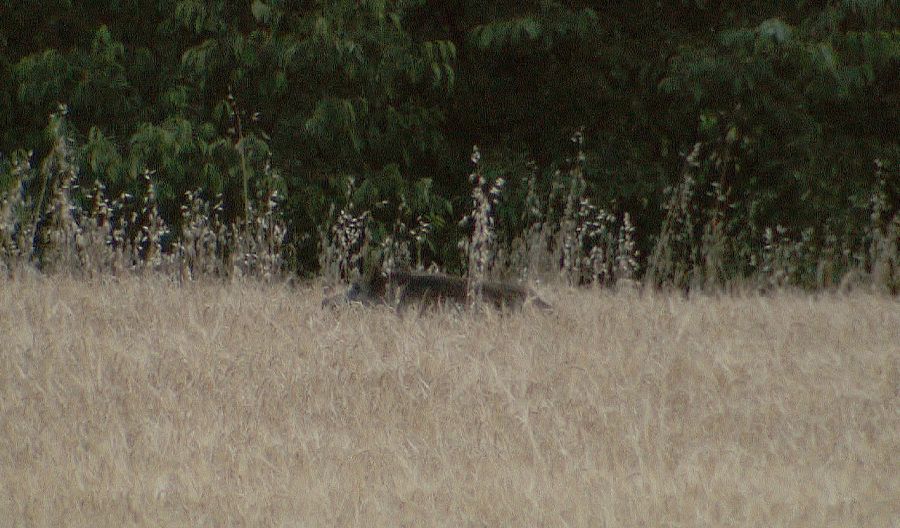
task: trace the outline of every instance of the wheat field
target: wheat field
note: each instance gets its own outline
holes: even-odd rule
[[[61,278],[28,277],[0,283],[0,526],[841,526],[896,527],[900,518],[900,303],[895,299],[865,294],[815,296],[792,293],[692,297],[543,289],[554,312],[396,314],[353,307],[332,312],[320,310],[321,287],[250,284],[177,284],[151,279],[87,282]]]

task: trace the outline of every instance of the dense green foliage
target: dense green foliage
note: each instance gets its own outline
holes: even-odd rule
[[[226,0],[0,0],[0,163],[7,166],[27,148],[38,162],[53,146],[46,132],[49,115],[66,104],[82,184],[100,180],[113,192],[141,193],[145,169],[154,171],[162,215],[174,226],[187,191],[199,190],[211,200],[222,193],[227,216],[241,218],[248,203],[272,187],[274,174],[285,196],[283,212],[303,270],[316,267],[316,229],[334,220],[330,206],[347,207],[347,181],[356,182],[350,198],[356,211],[371,210],[376,237],[383,236],[398,217],[409,226],[420,216],[432,225],[426,258],[457,266],[458,221],[470,205],[469,154],[474,143],[484,152],[483,169],[488,177],[509,180],[505,218],[517,218],[529,162],[536,162],[541,185],[549,188],[554,170],[572,154],[568,139],[581,126],[586,134],[584,179],[594,203],[631,215],[637,225],[642,255],[648,255],[664,217],[665,189],[679,184],[688,165],[700,199],[729,210],[729,235],[761,243],[763,229],[780,225],[796,232],[813,227],[816,236],[861,232],[869,217],[865,206],[878,185],[874,160],[883,162],[890,210],[900,201],[900,2],[893,0],[711,2],[706,0],[598,2],[497,2],[401,0],[346,1]],[[713,183],[724,200],[721,206],[711,191]],[[701,143],[690,164],[684,159]]]

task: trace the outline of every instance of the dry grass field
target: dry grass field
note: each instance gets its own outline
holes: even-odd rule
[[[180,287],[150,279],[91,283],[55,278],[27,278],[0,282],[0,526],[723,526],[898,527],[900,516],[900,302],[863,293],[848,296],[788,294],[682,298],[583,291],[541,291],[557,307],[553,313],[483,314],[436,313],[399,317],[387,311],[354,308],[323,313],[319,287],[201,284]]]

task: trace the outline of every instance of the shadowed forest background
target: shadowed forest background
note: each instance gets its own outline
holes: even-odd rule
[[[244,223],[267,207],[284,230],[277,248],[285,268],[305,274],[317,273],[334,226],[360,225],[368,244],[387,246],[403,234],[411,243],[409,260],[459,273],[472,266],[457,244],[479,228],[459,221],[473,209],[473,183],[488,199],[493,244],[513,249],[534,225],[556,219],[557,231],[570,231],[556,243],[557,267],[566,267],[563,246],[576,244],[586,260],[606,228],[618,250],[625,230],[633,231],[630,274],[679,285],[738,278],[758,273],[782,251],[794,264],[783,281],[808,286],[830,285],[855,267],[870,272],[880,259],[895,266],[900,182],[900,3],[894,0],[712,2],[701,0],[649,2],[289,1],[3,0],[0,7],[0,192],[17,194],[20,204],[10,214],[7,243],[46,264],[55,188],[62,186],[77,211],[97,210],[98,196],[123,198],[101,222],[141,217],[122,230],[120,242],[134,239],[157,219],[169,227],[157,240],[162,251],[183,238],[194,204],[226,223]],[[152,203],[155,216],[140,217],[140,203]]]

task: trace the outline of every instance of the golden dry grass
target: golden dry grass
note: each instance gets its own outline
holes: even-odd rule
[[[400,318],[386,311],[351,308],[333,313],[320,311],[320,289],[253,285],[173,285],[148,279],[92,284],[63,279],[29,278],[0,283],[0,526],[502,526],[896,526],[900,517],[900,302],[870,295],[816,297],[790,294],[685,299],[590,292],[544,292],[557,311],[509,315],[433,314]]]

